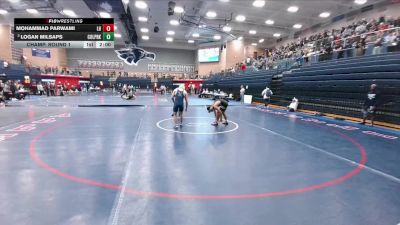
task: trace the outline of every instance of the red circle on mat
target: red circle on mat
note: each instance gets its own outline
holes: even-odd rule
[[[67,122],[48,128],[40,133],[32,139],[29,148],[30,157],[34,161],[41,167],[58,176],[77,182],[90,185],[122,191],[126,193],[133,194],[139,196],[148,196],[179,199],[241,199],[264,198],[269,197],[293,195],[328,187],[343,182],[357,174],[364,168],[367,158],[366,152],[363,146],[354,139],[336,130],[315,124],[311,124],[324,129],[341,137],[355,145],[359,150],[361,157],[356,168],[355,168],[344,175],[335,179],[322,183],[296,189],[292,189],[284,191],[271,192],[251,194],[227,195],[201,195],[183,194],[159,192],[143,191],[108,183],[104,183],[93,180],[82,178],[68,174],[53,167],[42,161],[37,154],[35,146],[37,142],[49,133],[60,127],[65,126]]]

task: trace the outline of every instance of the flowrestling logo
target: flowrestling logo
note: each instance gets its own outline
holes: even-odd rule
[[[117,53],[118,58],[119,58],[127,64],[132,66],[133,65],[137,66],[140,61],[144,59],[150,60],[154,61],[156,58],[156,54],[151,52],[147,52],[146,50],[134,46],[134,47],[117,50],[114,51]]]

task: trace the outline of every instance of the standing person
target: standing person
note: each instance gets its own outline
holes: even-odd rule
[[[210,125],[217,126],[218,126],[218,122],[221,121],[222,121],[222,117],[223,117],[225,121],[221,124],[228,125],[228,122],[227,117],[225,113],[228,106],[229,105],[227,101],[223,99],[219,99],[214,102],[214,104],[208,107],[207,108],[207,109],[209,113],[214,112],[215,117],[215,121]]]
[[[262,91],[261,95],[263,96],[264,102],[266,107],[268,107],[269,103],[270,103],[270,99],[273,94],[272,90],[268,88],[268,86]]]
[[[376,114],[376,108],[379,102],[380,94],[377,90],[377,86],[376,84],[372,84],[370,87],[370,91],[367,94],[367,98],[366,98],[362,109],[363,117],[363,122],[361,122],[361,124],[365,124],[366,121],[369,115],[370,115],[371,120],[371,124],[373,127],[374,123],[374,118]]]
[[[245,103],[244,102],[245,89],[243,85],[241,85],[240,94],[240,99],[241,103]]]
[[[172,100],[174,104],[173,109],[173,115],[174,119],[175,129],[179,128],[183,123],[183,118],[184,100],[186,104],[185,111],[187,111],[188,105],[188,97],[187,93],[184,88],[184,84],[182,84],[172,92]],[[180,123],[178,126],[178,116],[180,119]]]

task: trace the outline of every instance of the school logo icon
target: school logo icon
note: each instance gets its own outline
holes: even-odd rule
[[[115,50],[115,51],[117,54],[118,58],[119,58],[127,64],[129,65],[133,65],[137,66],[140,61],[144,59],[150,60],[154,61],[156,58],[156,54],[151,52],[147,52],[147,51],[141,48],[136,47],[132,47],[130,48],[121,49],[119,50]]]

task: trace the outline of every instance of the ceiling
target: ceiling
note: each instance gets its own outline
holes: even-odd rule
[[[122,34],[121,38],[116,39],[116,44],[124,44],[124,41],[129,40],[127,31],[119,19],[121,11],[115,10],[110,6],[120,5],[122,9],[130,10],[138,38],[138,45],[143,46],[177,48],[194,49],[204,44],[211,43],[217,44],[240,37],[247,43],[257,43],[259,47],[265,47],[275,43],[278,38],[272,35],[279,33],[281,38],[289,37],[300,30],[308,28],[320,23],[328,22],[334,17],[371,4],[375,4],[385,0],[370,0],[365,4],[361,5],[355,4],[353,0],[267,0],[264,7],[258,8],[253,6],[254,0],[175,0],[176,6],[184,7],[184,13],[176,13],[172,16],[168,16],[168,0],[145,0],[148,8],[142,9],[135,7],[136,0],[116,0],[0,0],[0,9],[8,10],[8,14],[0,15],[0,24],[13,24],[13,18],[34,17],[67,17],[60,12],[65,9],[73,10],[78,17],[99,17],[98,10],[99,8],[109,12],[114,19],[118,28],[116,32]],[[175,31],[173,43],[166,42],[167,31]],[[246,16],[245,22],[239,22],[234,19],[238,14]],[[39,10],[39,14],[28,14],[25,9],[32,8]],[[206,17],[207,11],[213,11],[218,15],[212,19]],[[287,11],[289,6],[297,6],[298,10],[295,14]],[[330,16],[326,18],[320,18],[319,13],[330,12]],[[221,31],[225,24],[233,29],[229,32]],[[180,25],[174,26],[169,23],[173,19],[180,21]],[[140,15],[148,18],[147,22],[137,21]],[[274,25],[266,25],[265,20],[274,20]],[[156,22],[160,29],[158,33],[153,32]],[[293,24],[302,24],[302,29],[293,28]],[[141,33],[141,28],[149,28],[149,33]],[[221,40],[214,40],[214,35],[221,35]],[[197,33],[201,36],[197,38],[192,37],[192,33]],[[257,30],[255,35],[249,34],[249,30]],[[143,40],[142,35],[147,35],[150,40]],[[193,44],[188,43],[188,39],[195,40]],[[92,7],[93,3],[97,4],[96,10]],[[259,43],[259,39],[264,39],[264,43]],[[197,25],[206,25],[202,29]]]

